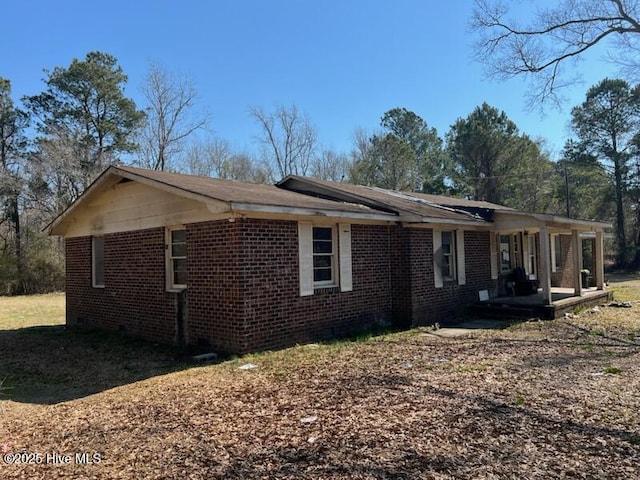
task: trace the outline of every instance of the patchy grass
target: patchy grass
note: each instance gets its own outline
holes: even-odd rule
[[[356,478],[360,479],[557,478],[640,478],[640,343],[629,339],[640,332],[637,303],[630,309],[603,308],[601,313],[584,313],[571,321],[527,322],[503,330],[477,331],[463,337],[441,338],[419,329],[326,344],[316,344],[250,355],[206,367],[174,363],[171,350],[112,335],[67,331],[58,327],[0,331],[0,370],[28,378],[25,384],[13,381],[20,394],[7,393],[0,402],[0,450],[41,454],[56,452],[73,456],[76,452],[98,453],[99,465],[72,464],[0,465],[1,478],[142,478],[151,479]],[[50,395],[50,405],[39,400],[38,388],[49,391],[53,382],[67,394]],[[633,280],[629,297],[640,299],[640,285]],[[258,367],[247,370],[238,368],[248,362]]]
[[[609,367],[605,367],[604,372],[608,374],[620,374],[622,373],[622,369],[618,367],[614,366],[607,366]]]
[[[63,325],[65,321],[65,297],[64,293],[27,296],[5,297],[0,296],[0,330],[9,330],[40,326]]]
[[[64,294],[18,297],[0,297],[0,379],[2,383],[0,398],[27,403],[57,403],[78,398],[121,385],[125,385],[142,379],[176,370],[184,366],[174,360],[175,352],[171,349],[115,334],[86,329],[68,331],[64,325]]]

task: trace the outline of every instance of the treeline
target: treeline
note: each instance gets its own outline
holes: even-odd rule
[[[455,122],[443,137],[417,114],[403,107],[383,112],[377,131],[356,130],[351,150],[343,153],[323,147],[309,118],[294,105],[277,107],[269,112],[255,105],[248,110],[256,125],[260,147],[258,154],[234,150],[226,140],[212,136],[206,140],[197,140],[196,131],[206,132],[210,115],[196,103],[197,94],[190,79],[174,75],[157,65],[150,65],[143,92],[145,104],[141,108],[124,94],[128,78],[113,56],[100,52],[89,52],[83,60],[74,59],[69,66],[46,71],[44,91],[13,101],[10,80],[0,78],[0,295],[53,291],[64,288],[63,242],[47,236],[42,230],[78,197],[87,186],[110,164],[126,163],[149,168],[257,182],[270,183],[289,174],[309,175],[328,180],[343,181],[399,190],[450,195],[493,202],[526,211],[558,213],[576,218],[610,221],[615,224],[615,253],[618,267],[640,267],[640,90],[621,80],[606,79],[588,90],[584,102],[572,109],[573,138],[568,139],[562,157],[554,160],[544,149],[543,140],[527,137],[505,113],[485,103]]]

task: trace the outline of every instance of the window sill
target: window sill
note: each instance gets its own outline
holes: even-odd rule
[[[105,285],[92,285],[92,288],[99,289],[104,289],[105,287]]]
[[[187,287],[174,287],[172,288],[168,288],[166,291],[170,293],[180,293],[187,290]]]
[[[314,285],[314,290],[319,290],[330,289],[339,288],[339,285],[333,284],[330,284],[326,285]]]

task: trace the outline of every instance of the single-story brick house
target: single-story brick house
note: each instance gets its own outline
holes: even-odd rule
[[[219,351],[239,353],[281,347],[337,336],[378,323],[408,326],[426,325],[450,319],[481,298],[491,298],[508,293],[510,275],[517,266],[541,283],[541,302],[552,305],[552,286],[573,288],[576,297],[582,296],[580,239],[589,238],[593,243],[595,289],[603,290],[603,231],[609,224],[546,215],[528,214],[490,203],[380,189],[290,175],[276,185],[262,185],[126,167],[109,167],[49,228],[49,233],[66,238],[67,325],[81,324],[122,331],[156,341],[207,345]]]

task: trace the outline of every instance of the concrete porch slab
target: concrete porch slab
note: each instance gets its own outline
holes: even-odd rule
[[[594,288],[583,290],[582,296],[574,296],[573,289],[557,288],[552,288],[552,305],[545,305],[541,292],[527,296],[506,296],[496,297],[484,302],[480,302],[470,309],[474,313],[483,316],[497,316],[501,318],[531,318],[552,319],[561,317],[565,313],[580,308],[585,308],[609,302],[613,296],[609,290],[598,290]]]
[[[462,322],[452,326],[443,327],[436,330],[424,333],[425,335],[446,338],[462,336],[470,334],[479,330],[492,329],[502,329],[510,326],[510,322],[491,319],[478,319]]]

